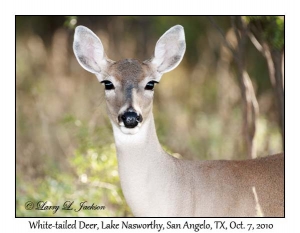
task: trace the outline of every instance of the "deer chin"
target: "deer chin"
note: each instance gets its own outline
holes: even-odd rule
[[[141,127],[137,126],[134,128],[127,128],[123,126],[120,126],[120,129],[122,133],[129,135],[133,135],[139,132],[140,128]]]

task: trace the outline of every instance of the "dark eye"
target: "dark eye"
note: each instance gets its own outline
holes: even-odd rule
[[[147,83],[145,87],[145,90],[153,90],[156,83],[159,83],[156,81],[151,81]]]
[[[107,80],[105,80],[100,82],[103,83],[105,87],[105,90],[111,90],[115,88],[113,84],[111,84],[113,83]]]

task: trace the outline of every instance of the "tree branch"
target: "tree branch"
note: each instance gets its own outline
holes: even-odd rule
[[[249,31],[248,30],[248,34],[247,32],[249,38],[254,46],[255,46],[256,49],[264,55],[265,53],[265,51],[263,47],[254,35],[254,34]]]
[[[236,52],[235,50],[232,46],[232,44],[231,46],[226,38],[226,36],[222,29],[221,29],[215,21],[211,16],[208,16],[209,21],[211,22],[214,27],[218,30],[222,37],[224,43],[226,47],[230,50],[236,60],[237,58]]]

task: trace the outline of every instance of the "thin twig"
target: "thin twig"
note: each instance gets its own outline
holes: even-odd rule
[[[221,35],[225,45],[232,53],[235,58],[236,58],[236,54],[235,50],[232,46],[232,45],[229,44],[228,40],[227,40],[224,32],[223,31],[217,24],[211,16],[208,16],[209,21],[211,22],[214,27],[218,30]]]
[[[248,32],[248,36],[250,39],[252,43],[259,52],[261,52],[265,57],[265,49],[263,47],[254,35],[254,34],[249,31]]]
[[[234,16],[231,16],[231,25],[234,30],[237,40],[239,46],[240,44],[241,38],[239,33],[235,22],[233,21],[235,20]]]

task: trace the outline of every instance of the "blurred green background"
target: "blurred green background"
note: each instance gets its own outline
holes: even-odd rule
[[[120,188],[114,142],[110,122],[105,111],[104,88],[98,82],[95,76],[85,71],[77,62],[72,50],[72,44],[75,25],[86,25],[99,36],[110,59],[115,60],[126,58],[148,59],[152,55],[156,42],[165,31],[179,23],[185,30],[187,48],[183,61],[175,70],[164,75],[161,82],[155,89],[154,114],[158,136],[161,143],[166,150],[178,157],[195,160],[214,159],[247,159],[242,129],[242,110],[241,93],[237,78],[237,69],[232,54],[224,45],[221,30],[227,35],[227,39],[234,44],[234,40],[229,36],[232,29],[232,17],[225,16],[212,18],[219,28],[214,25],[208,17],[184,16],[145,16],[141,17],[91,16],[66,17],[62,16],[16,16],[16,183],[16,216],[23,216],[132,216],[123,196]],[[265,58],[248,39],[245,45],[245,59],[246,69],[252,81],[259,107],[259,111],[254,139],[258,157],[283,151],[283,143],[274,94],[268,72],[268,65]],[[92,211],[59,211],[54,214],[50,211],[25,210],[26,201],[48,201],[48,205],[60,205],[69,200],[75,202],[77,206],[84,200],[89,204],[104,205],[106,210]],[[254,19],[265,22],[262,36],[272,35],[283,49],[283,17],[258,17]]]

